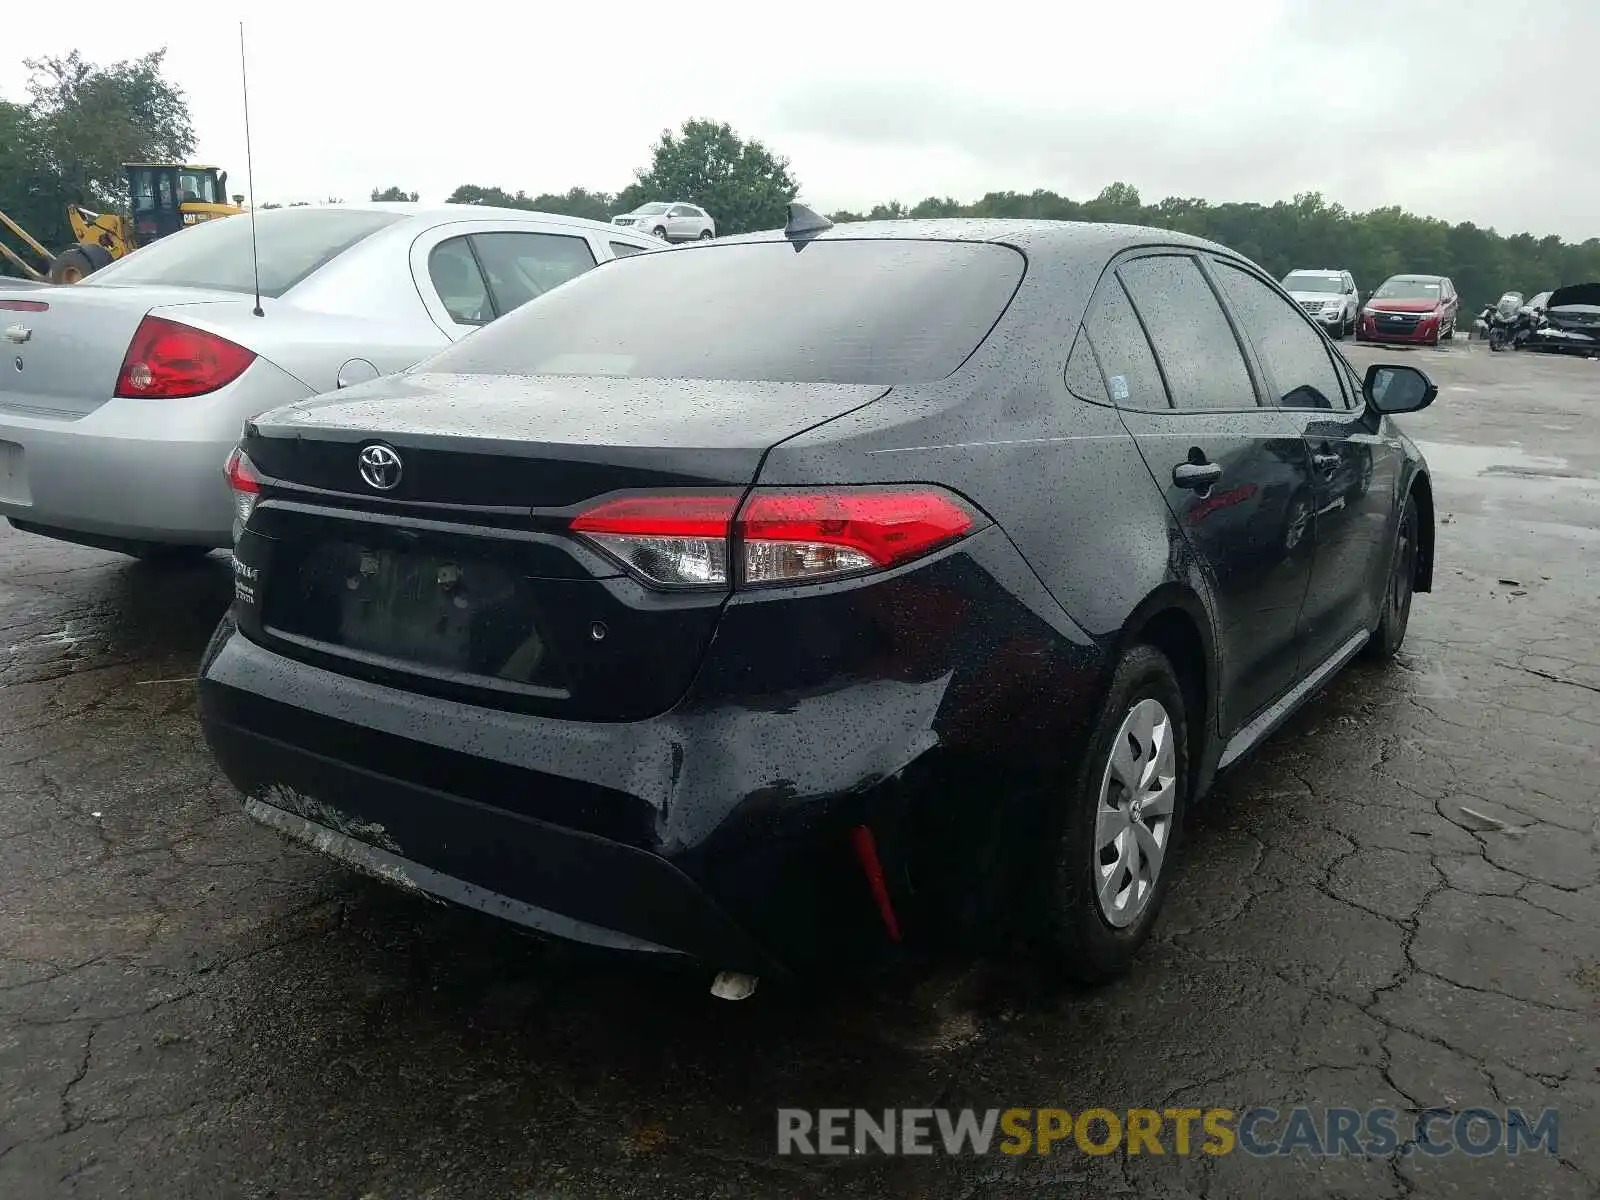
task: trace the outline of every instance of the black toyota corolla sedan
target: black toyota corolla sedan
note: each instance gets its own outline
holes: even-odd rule
[[[1404,637],[1412,596],[1432,585],[1435,504],[1424,461],[1389,415],[1424,408],[1436,388],[1415,368],[1377,366],[1361,378],[1266,273],[1223,247],[1157,229],[1048,222],[916,221],[835,226],[797,207],[786,230],[619,260],[552,291],[407,373],[268,413],[249,424],[227,470],[240,508],[235,600],[200,667],[204,734],[254,819],[394,884],[500,916],[543,934],[702,966],[734,980],[867,960],[919,944],[1029,944],[1090,982],[1125,970],[1163,904],[1187,806],[1355,655],[1392,656]]]

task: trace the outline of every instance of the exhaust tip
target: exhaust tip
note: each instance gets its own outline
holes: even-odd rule
[[[724,971],[718,973],[712,983],[710,990],[712,996],[724,1000],[735,1001],[748,999],[755,994],[760,977],[738,972]]]

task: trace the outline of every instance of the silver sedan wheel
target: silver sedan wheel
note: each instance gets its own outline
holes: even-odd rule
[[[1176,759],[1171,718],[1159,700],[1146,698],[1134,705],[1124,718],[1114,739],[1100,788],[1095,827],[1095,887],[1101,911],[1109,924],[1120,929],[1135,924],[1149,904],[1162,870],[1171,835],[1176,789]]]

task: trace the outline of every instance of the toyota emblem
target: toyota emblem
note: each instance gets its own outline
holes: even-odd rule
[[[364,481],[374,489],[386,491],[396,487],[402,477],[402,463],[400,457],[391,447],[381,444],[373,444],[362,449],[358,457],[359,471]]]

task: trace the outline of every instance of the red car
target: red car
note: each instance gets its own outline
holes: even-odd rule
[[[1362,309],[1357,331],[1357,341],[1394,342],[1435,345],[1454,336],[1459,300],[1452,282],[1447,276],[1409,275],[1392,276],[1372,295]]]

